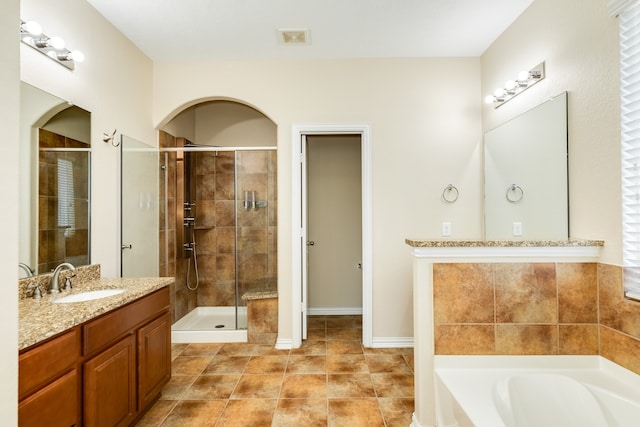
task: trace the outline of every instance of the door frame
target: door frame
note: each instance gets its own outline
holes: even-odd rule
[[[365,347],[372,347],[372,260],[373,256],[372,239],[373,230],[372,217],[372,187],[371,164],[371,133],[369,124],[309,124],[309,125],[292,125],[292,219],[291,223],[292,245],[292,287],[291,291],[292,301],[292,348],[299,348],[302,343],[303,323],[300,315],[304,310],[302,298],[303,272],[302,264],[303,258],[302,249],[306,243],[302,241],[306,236],[306,231],[303,227],[303,215],[307,210],[302,205],[303,179],[304,151],[302,145],[304,135],[340,135],[349,134],[361,136],[361,145],[362,237],[362,307],[363,311],[362,330],[362,342]]]

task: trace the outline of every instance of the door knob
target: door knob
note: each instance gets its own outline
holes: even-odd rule
[[[310,246],[314,246],[315,244],[315,242],[313,241],[307,241],[307,245]]]
[[[121,248],[122,250],[127,249],[132,249],[132,245],[131,244],[127,245],[123,245],[125,244],[121,245]]]

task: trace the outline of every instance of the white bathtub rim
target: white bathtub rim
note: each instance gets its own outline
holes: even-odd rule
[[[455,426],[447,406],[456,405],[461,408],[477,427],[504,427],[504,424],[494,404],[491,389],[496,380],[521,373],[549,372],[578,377],[580,381],[592,387],[608,390],[613,387],[617,396],[637,404],[640,387],[640,376],[600,356],[435,356],[436,397],[438,418],[438,425]]]

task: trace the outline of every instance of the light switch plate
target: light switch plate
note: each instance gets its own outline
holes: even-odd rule
[[[513,236],[522,236],[523,231],[522,230],[522,223],[520,222],[513,222],[512,227]]]
[[[451,236],[452,231],[451,222],[443,222],[442,225],[442,236]]]

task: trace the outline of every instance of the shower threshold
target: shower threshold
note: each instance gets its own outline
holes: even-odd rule
[[[197,307],[172,325],[172,330],[171,334],[173,343],[224,343],[247,342],[247,329],[235,329],[235,307]],[[246,307],[239,307],[238,312],[238,322],[241,327],[247,325],[246,314]]]

